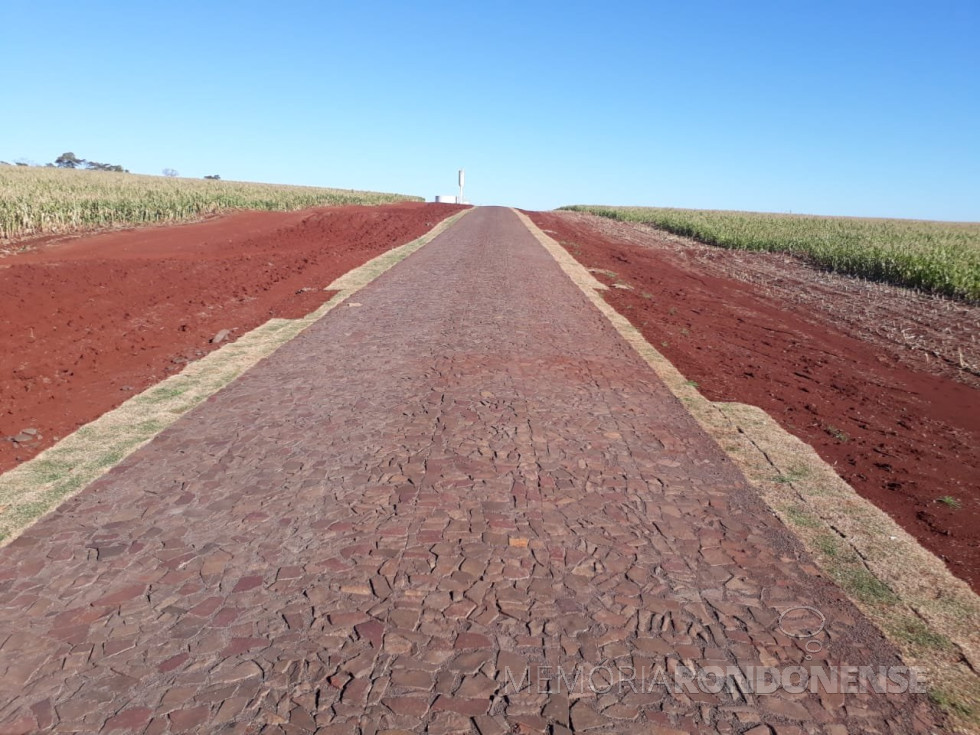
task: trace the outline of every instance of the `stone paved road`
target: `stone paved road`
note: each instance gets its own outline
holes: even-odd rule
[[[332,313],[0,552],[0,732],[418,732],[777,732],[929,732],[936,722],[924,698],[905,694],[753,693],[742,677],[692,684],[685,669],[779,666],[886,665],[899,663],[877,633],[826,584],[721,453],[507,209],[476,209],[443,235]],[[825,629],[800,639],[812,623],[798,610],[778,624],[783,610],[810,605],[826,616]]]

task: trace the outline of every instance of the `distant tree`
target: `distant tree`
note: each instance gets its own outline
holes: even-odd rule
[[[169,168],[165,168],[162,172],[163,176],[168,177],[178,177],[179,173],[175,169]]]
[[[92,170],[118,172],[124,172],[125,170],[122,166],[118,165],[108,164],[91,161],[86,163],[86,169]]]
[[[214,175],[206,175],[205,174],[204,179],[213,180],[220,180],[221,176],[216,174]]]
[[[64,153],[55,160],[55,165],[64,168],[75,168],[84,164],[85,163],[84,159],[77,158],[74,153],[70,152]]]
[[[19,166],[26,167],[30,165],[26,162],[21,161],[17,161],[15,166]]]

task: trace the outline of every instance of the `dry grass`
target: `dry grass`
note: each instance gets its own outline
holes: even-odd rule
[[[0,241],[35,236],[139,224],[166,223],[191,220],[219,212],[237,209],[294,210],[315,206],[353,204],[381,204],[404,200],[422,200],[418,197],[349,190],[137,175],[133,174],[39,167],[17,167],[0,165]]]

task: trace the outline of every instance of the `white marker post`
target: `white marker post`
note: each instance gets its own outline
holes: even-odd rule
[[[465,200],[464,199],[464,191],[465,171],[461,168],[458,173],[459,194],[458,199],[458,204],[463,204]]]

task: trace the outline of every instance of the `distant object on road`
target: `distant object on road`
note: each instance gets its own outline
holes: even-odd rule
[[[465,170],[459,168],[458,173],[459,194],[455,196],[453,195],[435,195],[434,200],[435,203],[469,204],[464,197]]]

